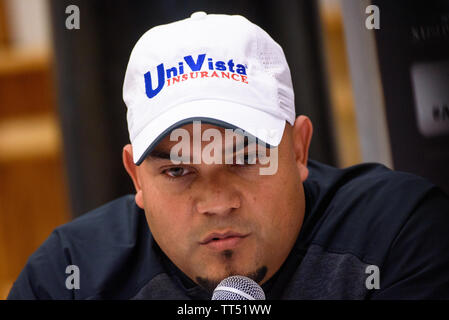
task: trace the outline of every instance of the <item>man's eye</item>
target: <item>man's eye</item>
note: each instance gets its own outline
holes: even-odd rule
[[[164,170],[163,173],[172,178],[175,178],[184,176],[189,173],[189,170],[185,169],[187,168],[179,167],[175,167]]]

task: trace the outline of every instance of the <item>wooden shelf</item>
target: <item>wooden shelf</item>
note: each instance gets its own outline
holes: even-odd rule
[[[10,48],[0,47],[0,76],[4,76],[9,74],[13,74],[32,71],[37,70],[45,70],[49,68],[50,62],[52,58],[50,50],[47,48]]]
[[[23,116],[36,115],[45,113],[54,112],[55,106],[55,95],[51,59],[52,57],[48,49],[14,49],[0,49],[0,119]]]
[[[52,114],[43,114],[34,116],[5,119],[0,121],[0,163],[4,163],[14,161],[18,159],[27,159],[40,158],[55,157],[59,156],[61,147],[61,134],[56,117]]]
[[[13,283],[20,273],[29,257],[43,242],[55,227],[69,221],[70,217],[68,205],[62,150],[61,132],[56,112],[55,89],[52,68],[53,57],[51,47],[31,47],[25,48],[11,47],[12,39],[8,29],[10,19],[14,18],[5,11],[6,5],[5,0],[0,0],[0,299],[5,299]]]

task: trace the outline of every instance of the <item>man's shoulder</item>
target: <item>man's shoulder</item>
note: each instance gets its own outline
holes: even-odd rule
[[[310,173],[309,177],[306,181],[315,184],[319,184],[321,191],[339,192],[351,191],[357,191],[357,193],[372,191],[376,193],[383,192],[388,192],[392,190],[399,191],[422,191],[434,187],[432,183],[426,179],[414,174],[410,173],[393,170],[379,163],[363,163],[351,166],[341,169],[324,164],[317,161],[310,160],[308,166]],[[397,188],[405,185],[407,186],[406,190]]]
[[[143,210],[138,208],[131,194],[114,200],[75,219],[55,229],[48,238],[31,256],[12,289],[9,298],[16,299],[32,299],[36,298],[51,299],[96,299],[113,298],[126,299],[135,295],[152,277],[161,272],[156,254],[152,248],[154,242],[148,227]],[[70,290],[66,289],[67,266],[76,266],[80,276],[80,288],[76,290]]]
[[[306,214],[300,234],[304,256],[285,294],[288,298],[320,299],[413,298],[426,298],[445,297],[449,294],[444,287],[448,281],[447,270],[449,260],[445,254],[449,247],[449,243],[446,231],[449,225],[449,198],[438,188],[427,180],[415,175],[391,170],[379,164],[363,164],[343,169],[338,169],[313,161],[309,164],[310,174],[304,185],[306,197]],[[378,279],[380,271],[380,285],[374,289],[367,285],[368,276],[372,275]]]
[[[305,184],[306,189],[310,197],[312,206],[323,205],[323,203],[337,205],[340,211],[346,211],[351,208],[366,209],[367,214],[374,214],[378,215],[382,212],[376,212],[376,208],[393,208],[407,212],[431,190],[437,187],[426,179],[414,174],[392,170],[381,164],[375,163],[364,163],[340,169],[326,165],[313,160],[309,165],[310,174]],[[397,217],[397,214],[390,216]]]
[[[126,195],[109,202],[82,215],[67,223],[56,228],[55,231],[60,234],[73,237],[79,237],[93,239],[97,238],[102,239],[106,237],[112,236],[117,239],[117,232],[121,231],[120,235],[131,235],[139,223],[139,217],[145,213],[136,204],[133,195]]]
[[[392,242],[405,223],[423,202],[432,200],[427,196],[437,187],[425,179],[413,174],[391,170],[381,164],[371,163],[361,164],[342,169],[335,168],[313,161],[309,166],[311,174],[309,181],[305,185],[310,215],[308,219],[311,236],[310,240],[322,246],[331,251],[352,253],[367,262],[376,263],[384,259]]]

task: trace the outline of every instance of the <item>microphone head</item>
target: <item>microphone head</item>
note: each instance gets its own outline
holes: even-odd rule
[[[244,276],[237,275],[226,278],[220,282],[216,288],[213,293],[212,300],[265,300],[265,296],[264,292],[260,286],[256,282],[249,278]]]

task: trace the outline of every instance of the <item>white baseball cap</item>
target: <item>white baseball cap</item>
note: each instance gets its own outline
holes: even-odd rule
[[[133,160],[138,166],[160,141],[174,129],[196,120],[227,128],[240,129],[270,146],[279,146],[287,120],[293,126],[295,118],[294,95],[289,67],[282,49],[265,31],[242,16],[235,15],[207,14],[203,12],[194,12],[190,18],[164,25],[157,26],[147,31],[137,42],[131,53],[125,76],[123,90],[123,99],[128,109],[127,114],[128,127],[133,150]]]

